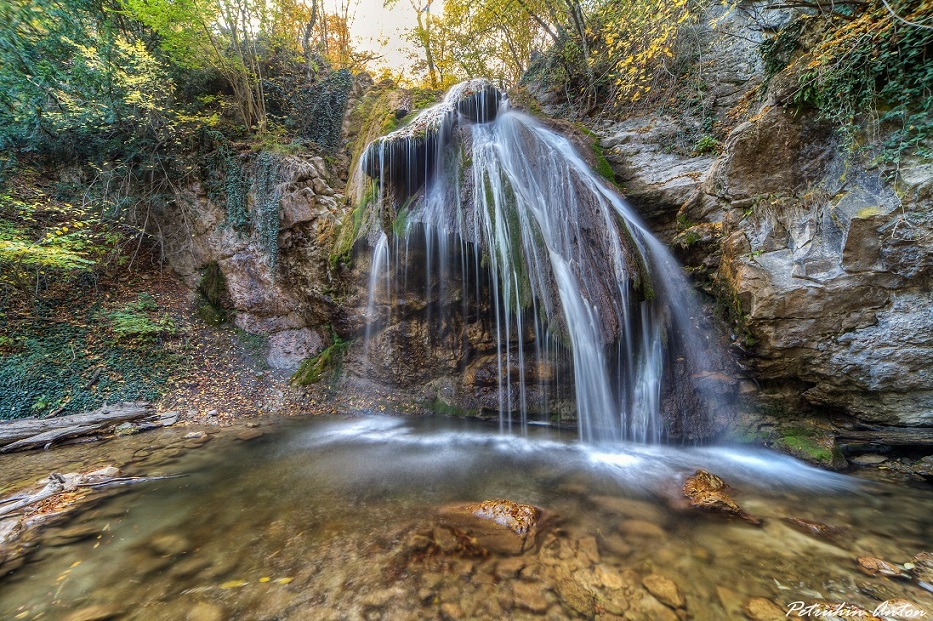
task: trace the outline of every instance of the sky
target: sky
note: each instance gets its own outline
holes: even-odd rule
[[[403,40],[401,32],[415,23],[415,13],[408,0],[397,0],[391,9],[384,8],[383,0],[358,0],[355,9],[350,10],[356,14],[351,28],[351,33],[358,37],[358,48],[385,55],[381,64],[386,64],[396,70],[408,64],[408,54],[404,51],[408,44]],[[382,46],[378,39],[388,39],[387,45]],[[327,5],[332,6],[330,0]],[[439,6],[442,2],[436,2]]]

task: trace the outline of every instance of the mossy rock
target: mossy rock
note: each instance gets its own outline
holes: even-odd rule
[[[820,434],[818,430],[784,430],[785,435],[780,436],[775,442],[775,447],[800,459],[821,467],[833,470],[841,470],[847,468],[847,462],[831,434]]]
[[[343,341],[336,337],[334,343],[315,356],[305,360],[291,378],[293,384],[299,386],[307,386],[319,383],[328,376],[336,377],[340,375],[342,368],[343,355],[350,345],[350,341]]]

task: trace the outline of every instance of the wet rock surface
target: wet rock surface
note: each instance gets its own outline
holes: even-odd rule
[[[906,156],[896,170],[850,152],[814,111],[797,109],[789,96],[799,76],[779,74],[763,89],[763,60],[754,50],[770,28],[778,29],[799,13],[794,9],[755,2],[746,7],[713,6],[691,31],[702,54],[708,85],[700,114],[678,119],[647,115],[594,127],[617,178],[635,206],[728,310],[734,348],[747,372],[761,388],[749,389],[778,409],[806,409],[821,416],[825,409],[844,412],[864,424],[927,427],[933,425],[933,382],[924,362],[933,355],[933,316],[929,311],[929,283],[933,258],[933,170],[927,159]],[[721,129],[716,141],[706,125],[712,118]],[[704,136],[714,148],[698,149]]]
[[[518,504],[508,500],[490,500],[478,504],[449,506],[441,509],[439,513],[439,523],[443,528],[448,530],[452,538],[445,536],[444,548],[458,550],[466,554],[484,555],[494,552],[509,554],[520,554],[534,546],[538,533],[538,527],[542,514],[541,510],[533,506]]]
[[[693,507],[706,511],[737,516],[754,525],[761,525],[761,519],[748,514],[738,505],[732,499],[728,494],[729,488],[722,479],[715,475],[699,469],[695,474],[686,479],[682,487],[683,495],[689,499]]]

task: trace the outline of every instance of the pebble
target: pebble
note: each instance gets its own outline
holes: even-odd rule
[[[206,433],[202,431],[193,431],[195,432],[190,432],[183,436],[184,439],[199,439],[207,437]]]
[[[209,559],[193,556],[173,564],[170,571],[170,575],[180,578],[190,578],[206,570],[211,564]]]
[[[751,599],[745,603],[743,609],[746,615],[754,621],[778,621],[786,618],[786,613],[782,608],[769,599],[761,597],[757,597]]]
[[[218,415],[218,411],[216,409],[212,409],[207,412],[207,416],[210,417],[215,417]]]
[[[157,553],[164,556],[174,556],[182,554],[190,549],[190,543],[186,538],[181,535],[170,533],[159,535],[152,538],[149,543],[150,547]]]
[[[611,590],[619,590],[625,585],[621,575],[613,570],[603,566],[598,566],[595,571],[597,579],[604,588]]]
[[[742,596],[737,592],[729,588],[720,585],[716,587],[716,594],[719,601],[728,618],[741,618],[742,603]]]
[[[590,562],[596,564],[600,563],[601,559],[597,543],[596,538],[591,536],[589,537],[585,537],[580,540],[578,546],[579,551],[583,553]]]
[[[538,583],[525,583],[521,582],[513,585],[513,590],[514,606],[529,611],[540,614],[546,612],[549,606],[542,585]]]
[[[449,602],[441,605],[440,610],[442,618],[451,621],[455,621],[458,619],[462,618],[463,614],[461,607],[457,604]]]
[[[624,595],[622,591],[614,591],[606,594],[600,598],[600,604],[609,613],[617,615],[624,615],[631,605]]]
[[[495,574],[498,578],[503,579],[515,578],[525,566],[524,561],[520,558],[514,557],[500,560],[495,567]]]
[[[228,617],[224,608],[217,604],[206,602],[199,602],[192,607],[187,616],[187,621],[225,621]]]
[[[585,589],[575,580],[569,576],[565,576],[557,580],[556,589],[557,593],[560,598],[567,606],[585,617],[589,618],[593,616],[595,612],[595,607],[592,594]]]
[[[642,583],[645,588],[660,601],[671,608],[681,608],[685,607],[685,601],[682,593],[677,585],[671,580],[658,574],[652,574],[643,578]]]
[[[62,621],[103,621],[117,617],[121,613],[121,609],[115,605],[111,604],[109,605],[99,605],[83,608],[71,613],[62,619]]]
[[[239,433],[236,437],[238,440],[245,441],[249,441],[264,436],[263,432],[257,429],[249,429]]]

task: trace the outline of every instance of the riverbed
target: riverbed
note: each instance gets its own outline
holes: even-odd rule
[[[26,565],[0,581],[0,619],[60,619],[93,610],[122,619],[320,619],[547,618],[710,619],[778,618],[795,602],[853,603],[872,611],[884,600],[900,599],[933,616],[933,595],[912,579],[867,575],[859,570],[858,557],[875,557],[902,564],[931,546],[933,498],[929,488],[884,483],[818,470],[786,456],[745,447],[678,447],[629,444],[596,448],[580,444],[573,433],[535,426],[520,436],[500,434],[497,426],[445,418],[350,416],[340,418],[292,420],[262,426],[263,436],[243,442],[234,430],[217,432],[208,443],[188,437],[189,428],[168,428],[108,442],[0,457],[0,482],[5,492],[54,472],[85,471],[113,463],[129,475],[186,475],[101,492],[94,502],[44,530]],[[436,531],[439,506],[502,498],[543,508],[548,518],[533,548],[520,556],[452,554],[428,545]],[[680,488],[698,468],[714,473],[730,484],[732,498],[763,524],[686,508]],[[786,518],[808,519],[831,527],[819,537],[796,529]]]

